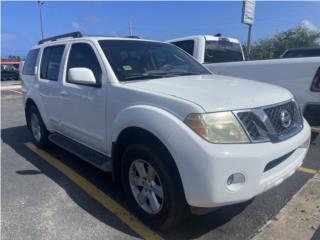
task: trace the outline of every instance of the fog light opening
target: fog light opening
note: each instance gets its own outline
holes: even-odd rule
[[[231,175],[230,175],[227,180],[227,188],[232,191],[236,191],[238,190],[244,185],[245,181],[245,176],[243,174],[239,173],[235,173]]]

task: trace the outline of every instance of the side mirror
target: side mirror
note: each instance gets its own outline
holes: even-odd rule
[[[68,71],[68,78],[67,80],[68,82],[82,85],[96,85],[96,81],[95,77],[93,73],[90,69],[86,68],[70,68]]]

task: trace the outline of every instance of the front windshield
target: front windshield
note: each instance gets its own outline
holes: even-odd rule
[[[99,40],[100,45],[119,81],[127,81],[149,79],[180,76],[187,75],[191,75],[212,74],[195,60],[177,47],[169,44],[145,41],[123,40]]]
[[[204,58],[205,63],[212,63],[225,62],[240,61],[244,61],[241,48],[239,43],[234,43],[229,41],[223,40],[219,40],[221,41],[206,41],[205,54],[205,60]]]

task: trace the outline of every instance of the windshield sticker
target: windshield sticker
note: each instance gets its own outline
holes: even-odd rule
[[[123,66],[122,66],[125,71],[131,71],[132,69],[133,68],[129,65],[125,65]]]

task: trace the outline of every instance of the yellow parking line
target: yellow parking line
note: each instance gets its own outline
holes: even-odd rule
[[[312,131],[320,133],[320,127],[311,127]]]
[[[312,175],[317,173],[317,170],[303,167],[299,167],[301,168],[298,168],[298,171],[309,174],[313,174]]]
[[[135,232],[143,238],[146,239],[152,239],[156,240],[159,239],[163,239],[162,237],[153,231],[145,225],[128,211],[106,194],[90,182],[77,173],[72,169],[64,164],[60,161],[51,155],[44,151],[38,148],[30,142],[25,143],[26,146],[54,167],[61,172],[98,202],[107,209],[114,214],[126,224]]]

